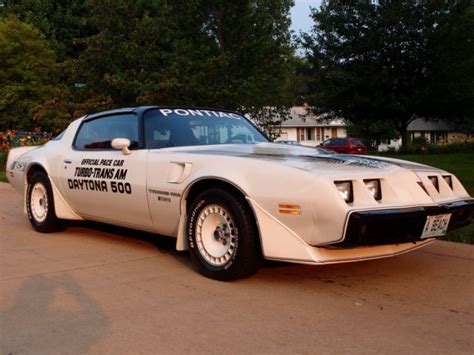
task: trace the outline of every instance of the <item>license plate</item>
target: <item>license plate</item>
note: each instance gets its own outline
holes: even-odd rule
[[[428,216],[421,236],[421,239],[425,238],[441,236],[446,234],[451,215],[452,214],[443,214],[441,215]]]

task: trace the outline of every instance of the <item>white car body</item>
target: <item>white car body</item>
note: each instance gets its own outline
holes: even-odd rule
[[[77,150],[72,146],[77,132],[83,121],[95,116],[82,117],[71,123],[59,140],[53,140],[40,147],[15,148],[10,151],[7,164],[7,177],[12,185],[26,196],[29,173],[42,169],[49,177],[54,197],[55,212],[58,218],[69,220],[93,220],[177,238],[176,250],[188,250],[188,241],[186,237],[187,199],[193,189],[203,189],[218,182],[231,186],[245,196],[256,220],[263,257],[267,259],[309,264],[339,263],[392,256],[427,245],[436,239],[431,237],[392,243],[372,241],[366,245],[345,245],[351,218],[355,219],[385,213],[426,213],[429,208],[451,214],[451,209],[464,211],[457,224],[469,224],[472,219],[474,202],[457,178],[448,172],[423,165],[389,158],[324,154],[316,149],[271,143],[204,145],[131,150],[130,154],[118,149],[91,151]],[[343,200],[334,181],[352,181],[354,200],[350,204]],[[365,184],[366,179],[378,179],[383,193],[381,200],[375,200]],[[113,114],[133,111],[139,114],[148,108],[113,110]],[[429,179],[437,176],[439,184],[437,189]],[[451,176],[451,185],[443,176]]]

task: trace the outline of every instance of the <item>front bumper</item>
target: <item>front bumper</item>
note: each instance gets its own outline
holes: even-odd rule
[[[340,247],[320,247],[310,245],[293,231],[274,217],[264,209],[254,200],[248,198],[251,205],[257,218],[260,238],[263,255],[266,259],[306,264],[316,265],[351,262],[391,257],[397,255],[426,246],[432,243],[434,239],[421,240],[414,243],[412,242],[396,244],[378,245],[374,245],[344,248]]]
[[[420,240],[427,216],[451,213],[451,218],[448,227],[448,232],[468,225],[474,221],[474,199],[469,199],[434,206],[418,207],[403,209],[396,209],[354,212],[350,215],[346,230],[344,241],[328,246],[329,247],[339,247],[344,248],[362,246],[397,244],[411,242],[416,242]]]

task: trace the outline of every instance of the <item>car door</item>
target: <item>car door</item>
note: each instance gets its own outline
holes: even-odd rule
[[[80,126],[73,143],[64,154],[63,165],[60,176],[62,192],[70,206],[79,214],[86,218],[141,229],[152,230],[152,224],[147,204],[146,189],[146,168],[147,150],[139,148],[139,121],[136,113],[130,112],[85,119]],[[130,154],[124,154],[121,150],[113,149],[111,143],[114,138],[126,138],[130,140]]]
[[[334,150],[335,150],[339,153],[348,153],[349,151],[349,147],[347,139],[339,138],[333,138],[333,140]]]
[[[331,138],[327,140],[323,143],[323,145],[324,147],[335,151],[339,153],[342,153],[344,147],[340,145],[340,139],[335,138]]]
[[[344,153],[350,154],[351,152],[351,147],[350,142],[348,138],[344,138],[343,141],[343,147]]]
[[[333,139],[331,138],[326,140],[322,143],[322,146],[327,149],[335,150],[333,144]]]

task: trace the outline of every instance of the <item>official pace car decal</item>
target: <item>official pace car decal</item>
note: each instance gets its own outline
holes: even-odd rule
[[[127,176],[128,169],[124,168],[124,159],[82,159],[78,167],[75,168],[74,174],[74,178],[67,180],[69,189],[104,192],[109,192],[123,194],[132,194],[132,188],[130,183],[125,181]]]

